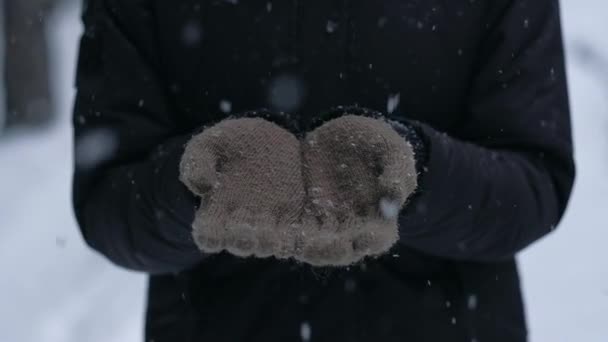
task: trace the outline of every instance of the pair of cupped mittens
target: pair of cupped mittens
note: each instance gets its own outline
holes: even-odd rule
[[[201,197],[201,202],[192,225],[194,241],[203,253],[213,253],[225,251],[240,257],[252,256],[263,258],[272,256],[282,259],[292,258],[315,266],[345,266],[353,264],[368,256],[378,256],[388,251],[398,240],[398,213],[417,185],[417,177],[412,146],[383,119],[346,114],[321,125],[300,139],[289,131],[263,118],[226,119],[194,136],[187,144],[180,165],[180,179],[192,192]]]

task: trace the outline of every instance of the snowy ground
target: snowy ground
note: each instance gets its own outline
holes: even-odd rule
[[[608,247],[608,225],[606,219],[608,204],[608,23],[604,18],[608,10],[608,3],[604,0],[570,0],[563,2],[562,9],[568,56],[568,67],[578,176],[570,206],[562,224],[555,233],[526,250],[519,258],[521,267],[532,342],[577,342],[608,342]]]
[[[61,121],[52,130],[33,135],[17,135],[0,138],[0,269],[2,273],[0,280],[0,342],[112,342],[143,341],[143,310],[146,285],[145,276],[120,270],[87,248],[77,230],[70,206],[71,150],[71,129],[68,124],[73,95],[72,87],[78,37],[80,29],[78,8],[71,6],[57,15],[52,25],[52,42],[55,47],[54,58],[57,97],[61,99],[60,105]]]
[[[70,207],[71,131],[68,123],[71,106],[74,64],[79,30],[78,9],[71,7],[58,16],[52,25],[52,37],[55,47],[54,62],[56,66],[57,94],[61,100],[61,121],[51,130],[34,135],[16,135],[0,138],[0,285],[0,342],[142,341],[145,278],[141,275],[120,270],[110,264],[85,246],[75,226]],[[608,342],[608,248],[604,247],[608,239],[604,212],[608,207],[608,25],[604,18],[608,5],[604,0],[566,0],[563,5],[574,128],[578,166],[578,177],[573,198],[565,220],[557,231],[522,254],[520,258],[532,342]]]

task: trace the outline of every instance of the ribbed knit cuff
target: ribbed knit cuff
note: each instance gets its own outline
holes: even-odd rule
[[[408,121],[403,122],[391,120],[388,120],[389,124],[403,137],[411,144],[414,152],[414,156],[416,164],[416,170],[419,176],[424,173],[428,158],[426,143],[422,135],[415,126],[407,122]]]

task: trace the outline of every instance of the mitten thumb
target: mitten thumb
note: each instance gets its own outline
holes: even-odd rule
[[[395,137],[391,137],[394,143],[391,147],[389,153],[382,154],[382,173],[378,176],[378,181],[380,189],[380,199],[379,208],[383,217],[387,219],[392,219],[397,217],[401,208],[408,198],[415,190],[417,186],[417,175],[415,165],[415,160],[412,146],[395,132]]]
[[[210,190],[217,185],[218,181],[217,170],[216,172],[218,160],[216,153],[210,149],[210,146],[204,144],[195,137],[191,142],[186,145],[180,164],[180,180],[195,194],[202,197],[209,193]]]

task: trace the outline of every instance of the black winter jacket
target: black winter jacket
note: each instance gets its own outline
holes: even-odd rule
[[[574,177],[570,123],[558,5],[557,0],[326,0],[320,1],[216,0],[89,0],[84,13],[85,32],[81,42],[74,116],[75,148],[74,207],[86,243],[120,266],[151,273],[145,331],[148,341],[526,341],[526,331],[515,254],[555,228],[566,207]],[[389,254],[346,269],[323,269],[275,259],[242,259],[227,254],[201,255],[189,234],[196,200],[178,180],[178,165],[185,141],[201,129],[231,114],[262,108],[290,113],[304,132],[320,112],[338,105],[357,105],[384,112],[418,129],[428,154],[418,194],[400,214],[400,241]]]

